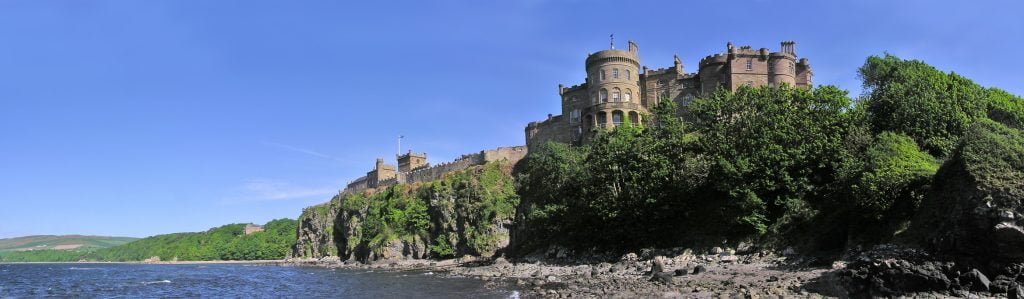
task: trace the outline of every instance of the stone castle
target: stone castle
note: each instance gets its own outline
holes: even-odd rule
[[[585,61],[586,78],[584,83],[569,87],[559,84],[563,114],[554,116],[549,114],[547,120],[529,123],[525,128],[526,146],[502,147],[464,155],[454,161],[433,166],[428,163],[426,154],[410,151],[396,156],[397,166],[385,164],[384,159],[378,158],[372,170],[348,184],[342,193],[353,192],[405,183],[425,182],[439,179],[448,172],[496,161],[505,160],[513,164],[524,158],[530,148],[548,141],[578,144],[586,141],[588,134],[596,129],[613,127],[624,124],[640,124],[660,99],[672,99],[684,108],[696,97],[722,88],[734,91],[743,86],[778,86],[784,84],[801,87],[811,87],[813,74],[807,58],[797,58],[794,41],[782,41],[778,52],[771,52],[766,48],[754,49],[749,46],[735,47],[728,42],[726,52],[708,56],[700,60],[697,73],[686,73],[679,57],[675,57],[673,67],[653,70],[641,66],[636,43],[629,41],[627,50],[610,49],[589,54]],[[685,109],[681,109],[680,116],[685,117]]]
[[[783,84],[802,87],[811,87],[813,74],[807,58],[798,58],[795,52],[795,41],[782,41],[778,52],[772,52],[766,48],[754,49],[749,46],[735,47],[728,42],[726,52],[705,57],[700,61],[697,73],[686,73],[679,57],[675,57],[673,67],[651,70],[641,64],[636,43],[629,41],[627,50],[614,49],[614,42],[610,49],[589,54],[585,61],[586,78],[582,84],[566,87],[560,84],[559,89],[562,110],[560,115],[549,115],[546,120],[528,123],[525,130],[527,148],[551,141],[577,144],[585,141],[591,131],[600,128],[611,128],[625,123],[638,124],[661,99],[668,98],[678,103],[680,108],[685,108],[694,97],[723,88],[734,91],[742,86],[777,86]],[[680,115],[685,117],[685,109],[681,109]]]
[[[385,164],[384,159],[378,158],[373,169],[365,175],[347,184],[342,193],[357,192],[368,189],[391,186],[397,184],[403,184],[432,181],[442,178],[445,173],[497,161],[507,161],[513,165],[526,156],[527,148],[523,146],[515,146],[513,147],[501,147],[463,155],[451,162],[431,166],[427,161],[427,153],[415,153],[411,150],[404,154],[396,156],[397,166]]]

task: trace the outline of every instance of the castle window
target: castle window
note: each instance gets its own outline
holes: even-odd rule
[[[604,81],[606,78],[606,74],[604,70],[602,70],[604,69],[600,70],[600,76],[599,80],[602,81]]]
[[[752,67],[753,63],[752,58],[748,58],[746,62],[746,70],[752,70]]]
[[[621,100],[621,92],[619,88],[615,88],[613,89],[612,98],[613,102],[620,102]]]
[[[770,63],[768,64],[769,72],[774,72],[775,70],[774,63]]]
[[[619,70],[618,68],[614,68],[613,71],[613,78],[615,79],[619,79]]]
[[[606,112],[600,111],[602,112],[598,112],[597,117],[597,126],[601,128],[605,128],[606,127],[607,117]]]
[[[604,103],[608,101],[608,91],[605,89],[601,89],[599,93],[601,103]]]
[[[617,126],[622,124],[624,116],[622,111],[617,110],[612,112],[612,120],[613,124]]]
[[[630,89],[627,89],[624,96],[624,102],[630,102],[632,99],[632,94]]]
[[[597,96],[595,94],[591,94],[591,104],[595,104],[599,103],[597,101]]]
[[[635,111],[630,111],[629,114],[629,122],[635,126],[639,124],[639,116],[637,112]]]
[[[668,83],[664,80],[659,80],[657,83],[658,88],[659,87],[662,87],[666,85]]]
[[[625,70],[626,78],[627,80],[631,80],[631,71],[629,70]]]
[[[570,112],[570,122],[573,123],[579,123],[581,114],[579,109],[575,109]]]
[[[794,71],[794,65],[791,61],[789,65],[790,66],[790,70],[791,72]]]

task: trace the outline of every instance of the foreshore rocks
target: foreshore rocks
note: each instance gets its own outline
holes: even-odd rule
[[[843,269],[838,270],[824,278],[836,286],[839,291],[836,295],[842,297],[878,297],[897,296],[913,294],[926,295],[983,297],[988,296],[1015,296],[1017,291],[1024,288],[1024,265],[1014,264],[995,270],[981,270],[970,265],[940,259],[921,250],[888,245],[883,245],[861,253],[851,259],[850,263]]]

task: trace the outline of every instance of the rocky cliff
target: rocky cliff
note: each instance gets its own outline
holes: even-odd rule
[[[477,256],[493,256],[507,246],[515,208],[520,200],[514,190],[510,162],[500,161],[448,173],[439,180],[413,184],[402,184],[389,187],[339,195],[327,203],[307,208],[300,218],[299,237],[292,258],[319,258],[336,256],[343,260],[367,262],[415,258],[444,258],[468,255]]]
[[[338,194],[328,202],[304,209],[298,220],[297,238],[295,246],[289,256],[289,258],[297,257],[306,258],[321,258],[331,256],[337,256],[338,252],[335,240],[335,225],[338,209],[342,196]]]

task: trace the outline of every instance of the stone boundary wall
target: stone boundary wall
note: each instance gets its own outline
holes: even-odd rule
[[[512,164],[518,163],[521,160],[528,154],[528,150],[526,146],[515,146],[511,147],[501,147],[463,155],[453,161],[416,169],[408,172],[397,172],[396,177],[381,181],[378,185],[380,187],[385,187],[403,183],[407,184],[412,183],[433,181],[440,179],[446,174],[453,171],[465,169],[473,166],[480,165],[495,161],[506,160]],[[359,192],[368,189],[365,175],[348,184],[342,193]]]

